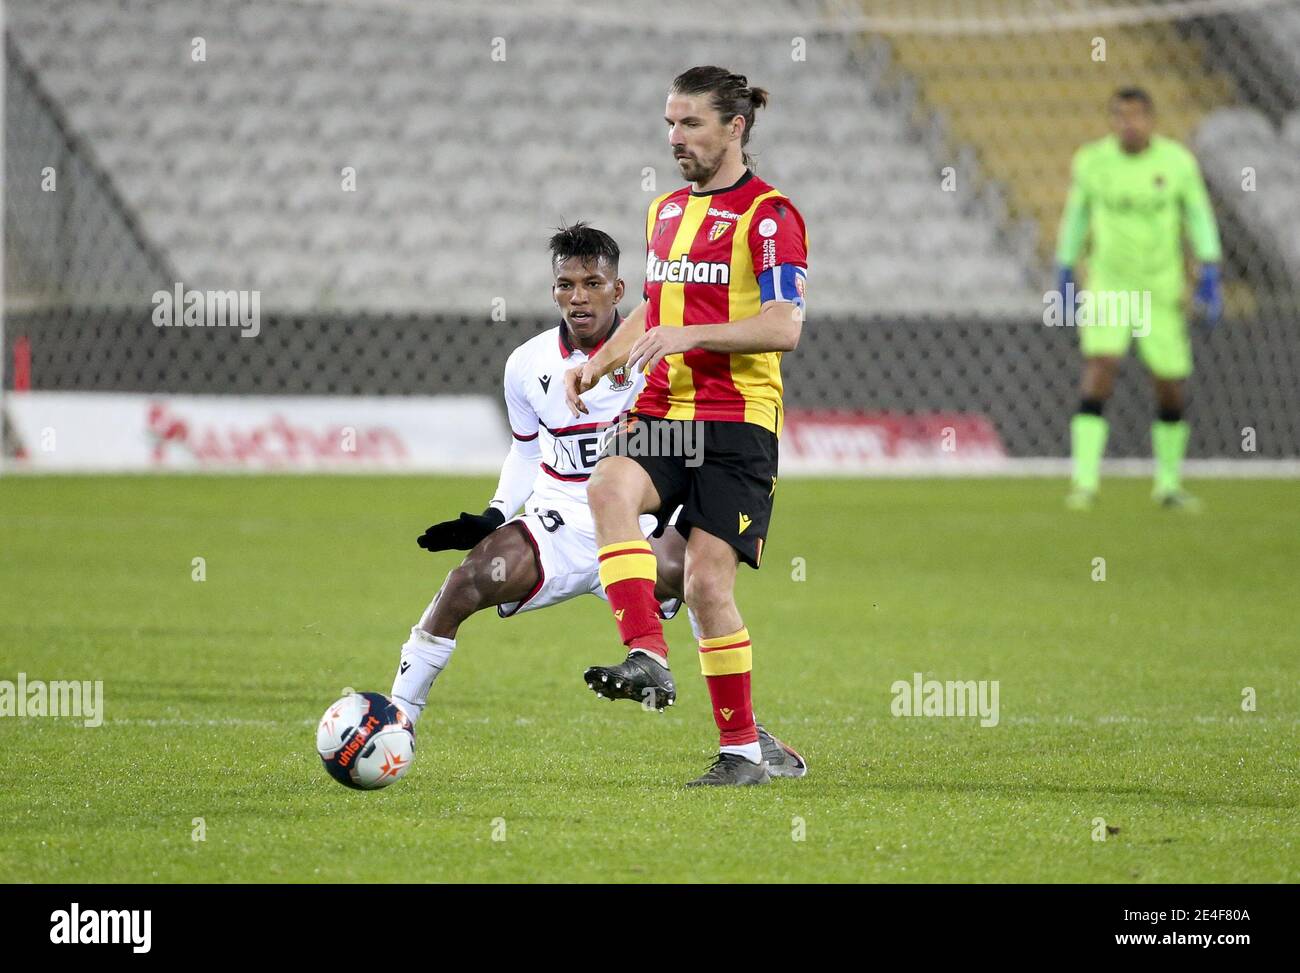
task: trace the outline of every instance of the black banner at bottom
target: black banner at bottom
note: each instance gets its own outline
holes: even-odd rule
[[[1234,950],[1285,946],[1292,941],[1287,919],[1295,899],[1293,886],[387,886],[68,886],[0,886],[0,931],[7,950],[97,953],[116,960],[245,958],[283,952],[297,959],[338,958],[360,948],[383,958],[386,948],[487,949],[484,959],[521,955],[572,950],[575,961],[590,955],[634,957],[644,948],[661,954],[721,935],[723,942],[755,944],[763,957],[785,949],[848,948],[865,955],[881,950],[927,955],[969,952],[972,958],[1043,956],[1044,945],[1063,955],[1172,947],[1181,958],[1193,951],[1230,961]]]

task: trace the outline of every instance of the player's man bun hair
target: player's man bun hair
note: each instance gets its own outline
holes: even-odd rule
[[[617,269],[620,255],[619,246],[612,237],[581,220],[571,225],[559,227],[550,239],[549,244],[553,266],[571,258],[578,258],[585,264],[592,261],[606,260],[612,268]]]
[[[744,117],[745,125],[741,138],[742,147],[747,145],[755,123],[755,112],[768,104],[769,94],[766,89],[750,85],[746,76],[732,72],[725,68],[710,65],[694,67],[678,75],[671,85],[670,92],[686,95],[710,94],[712,106],[719,114],[724,122],[728,122],[738,115]],[[747,152],[742,154],[746,166],[752,165],[753,161]]]

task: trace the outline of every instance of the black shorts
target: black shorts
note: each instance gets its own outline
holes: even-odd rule
[[[759,568],[763,545],[768,533],[778,471],[778,441],[775,434],[753,423],[700,420],[674,420],[631,414],[610,433],[602,455],[626,455],[645,469],[661,499],[660,530],[679,504],[682,508],[675,527],[687,537],[695,525],[729,543],[749,566]]]

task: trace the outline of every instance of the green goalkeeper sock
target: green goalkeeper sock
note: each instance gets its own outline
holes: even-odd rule
[[[1108,433],[1108,422],[1103,416],[1082,412],[1074,415],[1071,422],[1071,433],[1073,468],[1073,484],[1076,489],[1094,494],[1099,489],[1100,468]]]
[[[1189,424],[1185,421],[1170,422],[1164,421],[1157,421],[1152,424],[1152,440],[1155,463],[1155,492],[1162,496],[1179,492],[1181,486],[1180,479],[1181,465],[1185,454],[1190,432]]]

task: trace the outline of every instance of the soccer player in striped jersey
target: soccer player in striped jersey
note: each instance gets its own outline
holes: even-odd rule
[[[1195,509],[1199,504],[1181,488],[1181,466],[1190,432],[1185,416],[1185,384],[1192,371],[1192,351],[1182,307],[1186,275],[1182,239],[1184,227],[1200,270],[1193,298],[1207,327],[1216,326],[1222,310],[1219,266],[1221,247],[1216,222],[1196,158],[1184,146],[1154,133],[1155,114],[1151,96],[1140,87],[1117,90],[1110,102],[1111,135],[1080,148],[1073,159],[1071,185],[1058,236],[1058,288],[1066,314],[1073,312],[1074,267],[1089,240],[1087,292],[1076,314],[1084,363],[1080,406],[1071,423],[1073,478],[1066,505],[1075,510],[1091,509],[1097,496],[1108,427],[1102,411],[1113,389],[1120,362],[1133,339],[1154,381],[1157,409],[1151,432],[1155,466],[1153,498],[1167,508]]]
[[[495,606],[503,619],[588,593],[602,595],[591,514],[587,506],[586,483],[598,458],[602,433],[631,405],[644,380],[618,371],[594,390],[591,414],[583,423],[572,423],[559,376],[574,362],[585,360],[624,326],[616,310],[625,286],[618,274],[619,248],[610,236],[581,222],[556,233],[551,239],[553,295],[563,317],[559,326],[530,339],[511,352],[505,367],[504,392],[513,441],[493,497],[482,514],[463,513],[456,519],[433,525],[417,540],[430,553],[452,549],[470,551],[461,564],[451,571],[404,646],[391,694],[413,721],[419,719],[433,683],[452,657],[460,624],[478,611]],[[657,579],[657,604],[679,597],[684,543],[670,536],[654,540],[664,576]],[[643,518],[643,538],[654,528],[654,518]]]
[[[658,558],[638,528],[638,518],[649,511],[664,515],[682,505],[674,527],[687,536],[684,584],[685,599],[699,626],[699,662],[707,684],[721,744],[717,760],[693,785],[746,785],[767,783],[770,770],[753,716],[750,686],[751,640],[734,598],[738,562],[759,568],[777,482],[777,443],[783,415],[780,357],[796,347],[802,326],[808,241],[802,217],[788,198],[755,174],[745,147],[768,93],[722,67],[692,67],[672,81],[665,108],[668,141],[686,185],[654,200],[646,214],[647,258],[644,299],[617,334],[582,365],[565,372],[566,389],[576,415],[587,410],[582,397],[616,367],[648,375],[631,415],[612,436],[587,488],[600,550],[600,574],[628,656],[621,664],[588,668],[586,679],[591,689],[608,695],[614,683],[622,683],[621,696],[637,700],[649,688],[672,694],[667,648],[654,596]],[[698,456],[677,446],[702,441]]]
[[[459,518],[434,525],[419,538],[418,545],[431,552],[453,549],[470,552],[450,574],[403,646],[391,695],[413,721],[419,720],[434,681],[451,659],[460,625],[473,614],[494,605],[502,618],[560,603],[587,593],[603,597],[593,520],[587,503],[586,484],[599,455],[602,434],[627,410],[644,384],[643,376],[617,368],[589,394],[590,414],[582,423],[572,423],[561,377],[565,368],[595,353],[624,326],[616,309],[625,287],[618,275],[619,249],[612,237],[582,222],[558,231],[551,239],[553,297],[562,314],[560,325],[527,341],[511,352],[505,368],[504,392],[513,439],[495,494],[483,514],[462,513]],[[685,541],[675,531],[652,540],[659,572],[654,584],[657,609],[670,618],[680,604]],[[796,777],[793,751],[764,729],[761,744],[769,761]],[[657,526],[653,516],[639,518],[637,529],[642,540]]]

